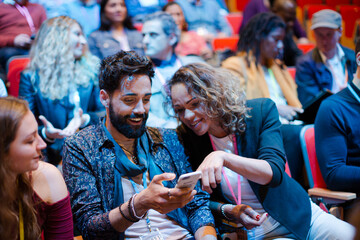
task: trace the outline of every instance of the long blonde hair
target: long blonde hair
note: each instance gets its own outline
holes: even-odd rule
[[[14,177],[10,173],[10,162],[8,158],[11,143],[14,141],[21,122],[24,117],[29,111],[26,101],[14,98],[15,97],[9,97],[5,98],[0,98],[0,131],[2,135],[0,139],[0,200],[0,239],[18,239],[19,219],[19,210],[18,205],[21,201],[23,212],[25,239],[33,240],[39,239],[41,234],[36,215],[36,211],[34,207],[33,196],[33,190],[28,177],[25,173],[17,175],[16,180],[17,186],[14,188]]]
[[[61,99],[68,95],[70,88],[74,85],[86,87],[89,85],[90,81],[94,81],[95,85],[98,82],[97,77],[99,65],[99,59],[90,53],[87,46],[83,51],[83,55],[80,59],[76,60],[73,53],[70,43],[69,38],[72,26],[76,24],[80,26],[77,21],[66,16],[60,16],[46,20],[42,25],[32,46],[30,53],[30,61],[29,68],[34,74],[37,73],[39,77],[39,87],[42,95],[52,100]],[[33,82],[35,82],[35,74],[32,78]]]

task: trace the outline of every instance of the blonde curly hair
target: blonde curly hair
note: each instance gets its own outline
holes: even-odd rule
[[[245,93],[240,86],[240,81],[228,71],[220,68],[216,69],[206,64],[196,63],[181,67],[174,75],[168,84],[169,90],[174,85],[182,83],[187,87],[189,94],[193,95],[201,101],[204,106],[206,114],[211,119],[216,119],[227,133],[244,132],[246,127],[245,118],[249,117],[248,112],[249,108],[246,107],[246,98]],[[165,106],[169,107],[172,101],[170,95]]]
[[[66,16],[59,16],[45,21],[42,25],[32,46],[30,53],[30,61],[29,68],[33,73],[32,81],[35,82],[35,74],[37,73],[39,77],[39,88],[43,96],[52,100],[61,99],[69,94],[69,89],[73,87],[81,86],[86,88],[89,84],[91,79],[96,84],[98,83],[97,74],[98,76],[99,59],[90,53],[87,44],[83,50],[83,54],[79,59],[75,59],[70,41],[71,28],[76,24],[80,26],[77,21]]]

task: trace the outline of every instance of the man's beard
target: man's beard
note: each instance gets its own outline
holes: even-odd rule
[[[109,116],[111,124],[122,134],[126,137],[129,138],[138,138],[144,134],[146,128],[145,126],[148,115],[147,113],[141,114],[136,114],[132,113],[131,115],[125,115],[125,116],[118,114],[115,113],[112,106],[112,102],[110,100],[109,109]],[[127,123],[127,119],[129,119],[130,118],[142,118],[142,124],[139,126],[133,126]]]

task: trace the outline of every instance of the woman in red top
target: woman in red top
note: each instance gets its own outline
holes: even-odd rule
[[[44,239],[73,239],[73,226],[69,195],[64,181],[61,174],[55,166],[41,161],[41,150],[47,146],[38,134],[38,125],[33,114],[28,107],[26,101],[10,97],[6,98],[0,98],[0,132],[1,132],[0,145],[0,239],[39,239],[43,230]]]
[[[187,31],[187,25],[182,9],[178,3],[174,2],[169,2],[163,7],[163,11],[169,13],[173,17],[181,32],[181,36],[177,45],[176,44],[175,53],[182,56],[193,55],[201,56],[204,60],[211,58],[213,54],[211,49],[207,45],[205,39],[194,31]]]

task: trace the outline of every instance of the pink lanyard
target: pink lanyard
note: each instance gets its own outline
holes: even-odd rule
[[[37,33],[36,32],[35,26],[34,25],[33,20],[28,10],[25,6],[20,6],[19,4],[15,4],[15,6],[20,13],[25,17],[27,21],[29,26],[32,33],[33,34]]]
[[[232,187],[228,178],[224,170],[224,168],[222,168],[222,173],[225,179],[227,185],[231,193],[233,198],[237,205],[240,205],[241,203],[241,181],[240,176],[241,175],[237,174],[238,182],[238,199],[236,199],[236,197]],[[238,154],[236,140],[235,134],[232,134],[233,140],[234,151],[237,156]],[[213,141],[211,136],[209,135],[213,150],[217,150],[215,145]]]

